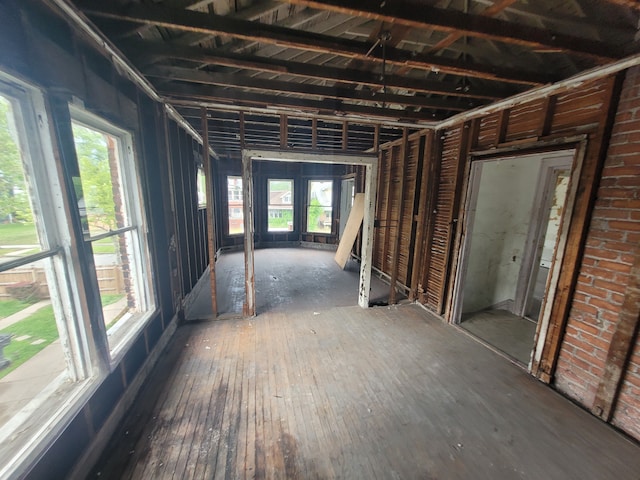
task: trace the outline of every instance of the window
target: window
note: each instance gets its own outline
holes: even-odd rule
[[[228,201],[228,227],[229,235],[242,234],[244,233],[243,213],[243,202],[242,179],[241,177],[233,176],[228,176],[227,179]]]
[[[274,232],[293,231],[293,188],[294,184],[293,180],[269,179],[268,182],[268,232]]]
[[[47,428],[52,420],[50,405],[62,406],[60,392],[67,391],[72,382],[88,378],[91,374],[91,363],[87,356],[88,347],[86,330],[75,315],[74,300],[68,287],[71,261],[63,252],[70,238],[66,220],[58,213],[64,210],[61,200],[62,192],[51,148],[44,149],[49,138],[43,99],[40,93],[0,73],[0,352],[0,390],[1,394],[0,423],[0,477],[5,478],[15,465],[15,451],[27,444],[36,430]]]
[[[150,263],[146,241],[146,232],[131,136],[127,133],[83,111],[72,109],[72,127],[80,176],[79,185],[75,185],[80,213],[83,223],[85,241],[91,245],[109,346],[112,352],[133,332],[132,322],[146,318],[153,309],[153,301],[149,268]]]
[[[201,165],[197,169],[197,175],[196,180],[197,188],[197,192],[198,208],[206,208],[207,203],[206,198],[206,181],[204,169]]]
[[[332,201],[333,197],[332,192],[333,183],[332,180],[309,180],[308,185],[307,224],[307,232],[316,233],[331,233],[332,229]]]

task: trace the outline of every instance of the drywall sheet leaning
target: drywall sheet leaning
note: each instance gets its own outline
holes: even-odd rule
[[[364,217],[364,193],[359,193],[355,195],[354,202],[349,215],[345,229],[341,238],[334,258],[337,264],[343,269],[344,269],[355,241]]]

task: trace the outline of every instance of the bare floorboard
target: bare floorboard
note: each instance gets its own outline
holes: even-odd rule
[[[640,471],[640,447],[483,346],[413,304],[364,310],[358,307],[337,307],[320,311],[268,312],[255,318],[192,323],[181,326],[129,414],[92,473],[90,478],[175,479],[235,479],[256,478],[325,479],[337,478],[426,479],[637,479]]]

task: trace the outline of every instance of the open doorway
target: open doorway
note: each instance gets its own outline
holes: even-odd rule
[[[453,321],[480,339],[524,365],[529,364],[538,322],[544,304],[549,298],[549,276],[554,260],[562,223],[566,210],[574,150],[508,157],[474,162],[471,170],[461,263],[457,278],[458,294]]]

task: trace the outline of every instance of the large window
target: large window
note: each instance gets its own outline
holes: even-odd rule
[[[16,449],[28,442],[35,429],[45,428],[52,415],[47,415],[52,392],[62,391],[72,382],[87,378],[91,372],[86,331],[75,315],[74,300],[68,283],[70,276],[68,255],[64,255],[64,247],[69,245],[67,223],[59,212],[64,211],[61,200],[62,192],[50,147],[45,151],[42,139],[48,138],[48,127],[42,97],[34,91],[9,79],[11,83],[3,83],[6,77],[0,72],[0,477],[4,478],[12,464]]]
[[[138,183],[135,158],[130,135],[103,121],[84,112],[73,109],[73,133],[80,176],[80,185],[75,185],[80,213],[83,224],[85,241],[91,245],[101,301],[104,321],[108,336],[109,346],[112,351],[134,332],[128,325],[147,316],[153,306],[152,290],[150,284],[149,261],[141,199]]]
[[[244,233],[243,212],[243,201],[242,178],[235,176],[228,176],[227,179],[228,205],[228,230],[230,235],[240,234]]]
[[[293,231],[293,180],[269,179],[268,182],[268,231],[272,232]]]
[[[332,194],[333,182],[330,180],[310,180],[308,184],[307,223],[307,232],[316,233],[331,233],[332,229],[332,206],[333,192]]]

